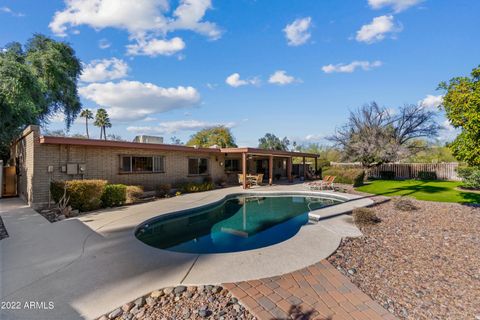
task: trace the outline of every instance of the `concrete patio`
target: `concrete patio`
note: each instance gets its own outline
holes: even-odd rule
[[[134,228],[142,222],[158,215],[208,204],[222,199],[228,194],[244,192],[239,186],[206,192],[190,194],[143,204],[99,211],[52,224],[17,199],[0,199],[0,212],[10,237],[0,241],[0,296],[2,301],[42,301],[55,303],[52,310],[1,310],[0,319],[91,319],[117,307],[120,303],[130,301],[146,293],[159,288],[181,284],[211,284],[242,281],[274,276],[297,270],[315,263],[329,256],[337,248],[343,236],[360,236],[359,230],[352,224],[350,216],[338,215],[357,207],[369,205],[372,200],[334,192],[349,201],[339,205],[315,211],[320,217],[333,216],[317,223],[303,226],[297,235],[284,242],[264,248],[236,253],[200,255],[170,252],[147,246],[134,237]],[[256,188],[251,191],[268,193],[292,191],[306,193],[305,187],[299,184]]]

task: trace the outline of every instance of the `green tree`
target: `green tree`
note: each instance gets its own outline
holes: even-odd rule
[[[84,109],[80,114],[80,118],[81,117],[85,118],[86,131],[86,135],[88,139],[89,138],[88,121],[90,119],[94,119],[92,111],[88,109]]]
[[[443,101],[441,108],[445,110],[446,116],[453,127],[461,129],[461,132],[449,146],[453,154],[456,158],[473,166],[480,166],[480,66],[473,69],[470,77],[456,77],[447,82],[440,83],[439,88],[445,90]]]
[[[108,114],[106,110],[102,108],[99,108],[96,113],[94,124],[96,126],[100,128],[100,138],[101,140],[103,136],[103,139],[107,140],[106,129],[107,128],[111,128],[112,126]]]
[[[79,59],[75,56],[75,52],[68,44],[55,41],[42,35],[37,34],[23,46],[17,42],[9,44],[0,50],[0,157],[6,160],[9,155],[9,145],[18,135],[25,126],[31,124],[46,124],[50,115],[60,112],[65,115],[65,122],[68,130],[80,111],[81,105],[77,90],[77,81],[82,69]]]
[[[287,151],[290,144],[290,141],[285,136],[282,140],[273,134],[269,133],[266,133],[265,136],[259,139],[259,143],[258,147],[262,149],[274,150]]]
[[[210,147],[216,145],[223,148],[234,147],[238,147],[235,143],[235,139],[232,134],[230,129],[224,126],[215,126],[217,127],[208,128],[201,130],[192,136],[186,144],[187,146]]]

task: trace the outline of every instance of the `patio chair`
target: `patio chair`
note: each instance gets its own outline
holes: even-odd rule
[[[243,174],[238,174],[238,182],[239,184],[243,184]]]
[[[256,185],[257,186],[261,185],[262,181],[263,183],[263,178],[264,174],[260,174],[256,175],[256,177],[257,178],[252,180],[252,185]]]

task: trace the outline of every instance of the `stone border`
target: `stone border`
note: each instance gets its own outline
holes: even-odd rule
[[[187,286],[180,285],[175,287],[171,287],[155,290],[132,301],[124,304],[120,307],[99,317],[98,320],[121,319],[142,319],[158,309],[174,309],[178,306],[182,307],[182,299],[188,299],[188,301],[182,309],[182,315],[183,319],[198,317],[204,318],[229,316],[244,319],[249,313],[245,307],[224,287],[211,285]],[[206,298],[207,302],[195,301],[203,296]],[[254,318],[250,314],[249,318]],[[174,312],[179,312],[175,309]]]

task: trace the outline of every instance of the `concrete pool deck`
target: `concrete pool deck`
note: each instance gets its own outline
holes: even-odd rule
[[[235,253],[199,255],[171,252],[150,247],[135,239],[134,230],[140,223],[153,217],[171,212],[205,205],[222,199],[228,194],[244,192],[240,187],[232,187],[200,193],[189,194],[142,204],[103,210],[52,224],[17,199],[0,199],[0,214],[9,233],[10,237],[0,241],[0,296],[2,301],[19,301],[23,304],[28,301],[53,302],[55,308],[44,310],[0,310],[0,319],[91,319],[115,308],[120,304],[159,288],[181,284],[210,284],[243,281],[280,275],[306,267],[327,257],[335,251],[343,237],[362,235],[353,224],[349,216],[341,215],[302,227],[297,235],[281,243],[264,248]],[[371,199],[346,194],[329,192],[323,194],[346,197],[349,202],[315,211],[322,217],[331,216],[371,204]],[[281,185],[251,189],[252,192],[291,192],[322,194],[308,191],[301,185]]]

